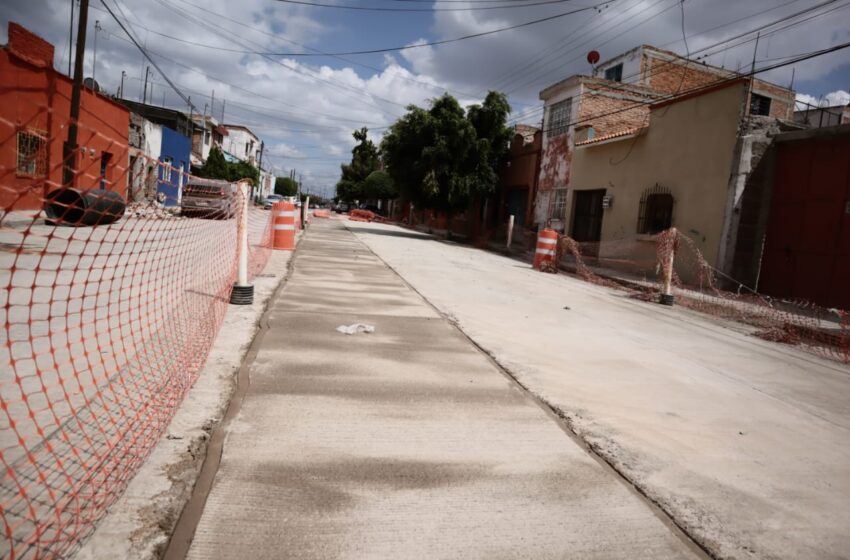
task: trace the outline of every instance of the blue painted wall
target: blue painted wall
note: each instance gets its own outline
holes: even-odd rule
[[[163,163],[170,162],[173,167],[169,178],[165,166],[160,167],[157,191],[160,198],[164,197],[163,205],[168,206],[174,206],[178,204],[179,172],[181,165],[185,172],[189,172],[191,148],[191,139],[178,133],[171,129],[163,126],[160,159]]]

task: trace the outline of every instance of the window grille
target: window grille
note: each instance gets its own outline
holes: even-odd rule
[[[670,228],[672,225],[672,217],[673,213],[674,199],[669,189],[656,185],[649,189],[645,190],[641,197],[639,207],[637,230],[637,234],[655,234]]]
[[[571,99],[566,99],[566,100],[553,104],[550,110],[549,133],[550,136],[557,136],[566,133],[569,127],[571,112]]]
[[[31,177],[40,178],[47,176],[47,144],[45,136],[30,131],[19,131],[17,134],[17,164],[16,168],[18,174]]]

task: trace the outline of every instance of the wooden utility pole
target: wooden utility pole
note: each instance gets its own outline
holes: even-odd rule
[[[73,81],[67,141],[64,146],[64,169],[63,184],[67,187],[73,187],[75,182],[76,170],[78,122],[80,111],[80,101],[85,50],[88,4],[88,0],[80,0],[80,8]]]
[[[147,66],[146,69],[145,73],[144,86],[142,103],[145,104],[147,100],[148,81],[150,70],[150,66]]]

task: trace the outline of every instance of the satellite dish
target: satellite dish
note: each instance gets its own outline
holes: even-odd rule
[[[83,80],[83,86],[96,92],[101,92],[101,89],[98,83],[92,78],[88,77]]]
[[[593,50],[588,53],[587,57],[587,61],[592,65],[594,65],[598,62],[600,58],[600,53],[597,51]]]

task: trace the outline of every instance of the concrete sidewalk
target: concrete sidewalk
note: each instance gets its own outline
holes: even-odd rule
[[[558,421],[519,388],[337,221],[316,221],[296,252],[293,274],[269,312],[267,329],[250,370],[250,385],[225,441],[223,457],[188,555],[191,559],[238,558],[702,558],[701,553],[612,471],[573,440]],[[357,321],[376,326],[375,334],[343,335],[334,329]]]
[[[818,358],[792,346],[768,342],[746,334],[747,329],[675,306],[671,308],[630,299],[622,291],[593,285],[570,276],[542,274],[517,261],[391,226],[350,222],[346,225],[391,267],[527,387],[569,420],[573,429],[717,558],[850,558],[850,367]]]

